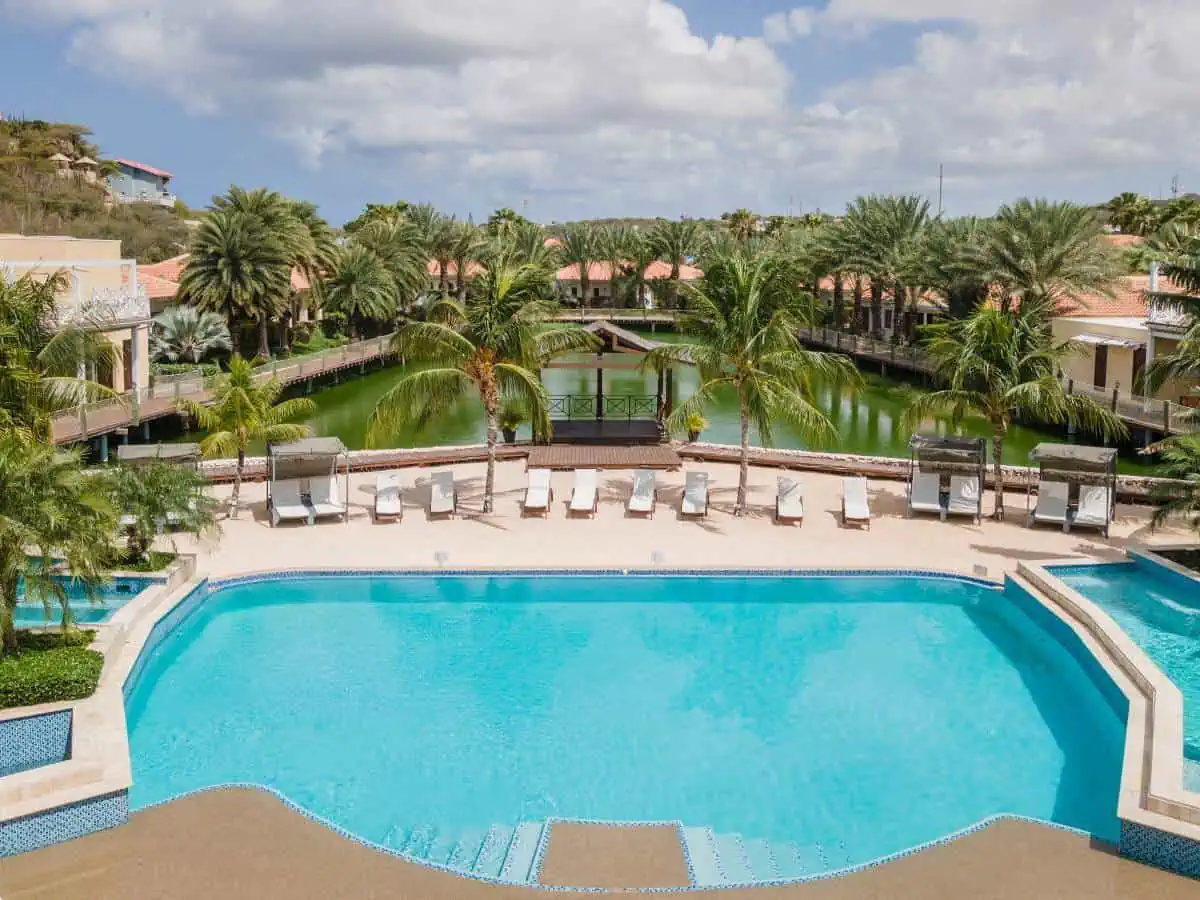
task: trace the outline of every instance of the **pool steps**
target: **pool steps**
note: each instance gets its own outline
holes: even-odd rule
[[[696,887],[723,886],[812,876],[850,865],[848,855],[842,845],[806,844],[743,837],[736,833],[717,833],[707,827],[684,826],[682,831]],[[536,882],[537,873],[534,869],[538,850],[546,826],[544,822],[524,822],[515,826],[499,825],[452,834],[428,825],[393,828],[384,841],[386,846],[422,860],[446,866],[459,872],[520,884]]]

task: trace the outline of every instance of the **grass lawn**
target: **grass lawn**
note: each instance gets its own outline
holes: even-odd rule
[[[75,630],[67,632],[18,632],[19,653],[0,657],[0,709],[80,699],[90,696],[96,688],[103,662],[103,655],[88,648],[95,636],[95,631]]]

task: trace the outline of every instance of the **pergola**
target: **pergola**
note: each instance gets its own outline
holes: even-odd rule
[[[909,441],[910,457],[909,492],[913,489],[916,472],[931,473],[941,476],[964,476],[976,479],[978,504],[976,519],[981,519],[987,457],[987,442],[985,438],[958,436],[946,436],[914,434]]]
[[[343,497],[349,497],[350,460],[347,449],[338,437],[315,437],[288,443],[268,445],[268,502],[272,495],[272,485],[281,481],[336,476],[340,461],[344,461],[345,475],[345,490]]]
[[[1038,483],[1049,482],[1067,483],[1069,492],[1068,503],[1078,505],[1080,485],[1095,485],[1107,487],[1109,492],[1109,503],[1106,514],[1105,535],[1112,520],[1116,494],[1117,470],[1116,466],[1118,451],[1112,448],[1053,443],[1040,443],[1031,451],[1029,459],[1039,467]],[[1027,513],[1031,510],[1033,486],[1032,480],[1027,486]]]
[[[125,444],[118,447],[117,454],[118,462],[123,465],[137,466],[150,464],[154,462],[162,462],[174,465],[189,465],[197,469],[202,456],[200,445],[195,443],[161,444]]]
[[[548,411],[554,421],[554,440],[589,443],[659,441],[662,436],[663,423],[672,410],[674,379],[672,367],[667,366],[658,371],[655,395],[628,395],[606,396],[604,371],[639,370],[643,364],[641,358],[664,343],[648,339],[608,321],[595,321],[585,327],[601,341],[593,356],[552,360],[545,365],[545,369],[595,370],[596,386],[594,395],[551,396]]]

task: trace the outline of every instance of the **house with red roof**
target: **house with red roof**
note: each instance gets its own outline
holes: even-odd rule
[[[108,178],[109,193],[116,203],[149,203],[167,207],[174,207],[177,198],[168,185],[174,176],[170,172],[127,159],[114,159],[118,172]]]
[[[556,279],[560,296],[564,303],[575,306],[587,307],[610,306],[616,297],[617,286],[613,282],[612,264],[608,262],[595,262],[590,264],[588,272],[587,296],[584,296],[585,287],[582,281],[579,263],[559,268]],[[643,274],[646,284],[643,299],[646,308],[651,309],[658,305],[655,298],[662,285],[671,276],[671,264],[656,259],[650,263]],[[699,280],[703,274],[699,268],[685,264],[680,266],[680,281],[687,282]]]

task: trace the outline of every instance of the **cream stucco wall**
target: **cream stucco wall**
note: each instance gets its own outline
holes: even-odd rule
[[[1144,324],[1136,324],[1125,318],[1114,318],[1107,320],[1099,318],[1064,318],[1055,319],[1053,323],[1053,334],[1057,341],[1072,340],[1085,333],[1100,335],[1120,340],[1146,344],[1149,333]],[[1111,390],[1119,385],[1121,392],[1135,392],[1134,379],[1135,350],[1126,347],[1110,346],[1108,350],[1107,375],[1105,384],[1096,386]],[[1097,347],[1085,344],[1080,353],[1068,358],[1064,367],[1067,376],[1082,385],[1094,386],[1095,364]]]

